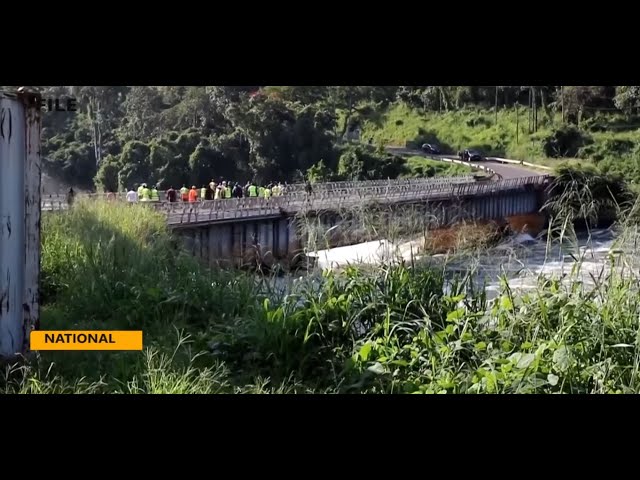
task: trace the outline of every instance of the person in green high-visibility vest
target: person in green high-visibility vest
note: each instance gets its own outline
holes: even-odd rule
[[[188,202],[188,198],[189,190],[183,183],[183,187],[180,190],[181,198],[183,202]]]
[[[262,198],[264,198],[264,192],[265,190],[263,186],[259,186],[258,189],[258,196]]]
[[[232,197],[232,191],[230,187],[230,184],[226,182],[224,182],[224,190],[225,198],[227,199],[231,199]]]
[[[160,202],[159,193],[156,185],[154,185],[151,190],[150,194],[151,198],[149,199],[154,202]]]
[[[249,193],[249,197],[251,197],[253,198],[258,196],[258,189],[254,182],[251,182],[248,189]]]
[[[151,190],[145,185],[142,191],[142,197],[141,201],[146,202],[150,201],[151,199]]]
[[[270,198],[272,193],[271,185],[268,185],[264,190],[264,198]]]

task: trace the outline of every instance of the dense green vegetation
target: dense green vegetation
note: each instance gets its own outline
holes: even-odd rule
[[[497,122],[493,87],[42,87],[48,95],[77,95],[81,112],[45,115],[44,146],[47,172],[59,180],[85,188],[121,188],[140,181],[168,184],[195,183],[222,176],[239,180],[358,179],[462,173],[461,168],[416,157],[404,159],[385,153],[382,145],[435,141],[448,148],[478,147],[492,153],[555,164],[558,174],[548,205],[551,240],[572,242],[576,219],[593,226],[601,216],[626,210],[618,248],[603,273],[591,277],[595,288],[578,280],[581,263],[564,280],[540,277],[536,290],[513,292],[504,280],[496,301],[488,301],[484,285],[475,284],[472,267],[451,279],[442,268],[426,261],[388,267],[348,269],[298,281],[285,291],[274,288],[272,280],[246,273],[206,268],[180,249],[161,216],[143,207],[78,201],[70,211],[43,215],[42,281],[42,329],[143,329],[145,352],[45,352],[0,378],[0,392],[249,393],[319,392],[364,393],[636,393],[640,391],[640,301],[636,246],[639,233],[631,221],[637,219],[634,197],[616,173],[624,173],[626,180],[640,180],[634,123],[640,90],[628,87],[499,87]],[[406,235],[423,234],[424,218],[414,223],[403,217],[385,226]],[[515,104],[525,105],[529,96],[536,101],[516,116]],[[560,161],[575,158],[580,168],[565,168]],[[387,217],[379,214],[377,230]],[[376,230],[376,239],[390,233]]]
[[[483,285],[473,285],[471,271],[447,281],[442,269],[424,264],[366,269],[350,268],[344,273],[326,273],[319,282],[300,281],[283,294],[251,275],[206,269],[189,256],[179,253],[161,217],[149,209],[79,202],[71,212],[44,215],[43,262],[43,329],[139,328],[145,331],[145,352],[43,352],[37,359],[4,374],[1,391],[30,393],[49,392],[200,393],[267,392],[434,393],[624,393],[640,391],[639,358],[640,278],[632,264],[637,231],[628,226],[619,246],[627,254],[611,256],[611,269],[595,278],[596,288],[572,280],[579,267],[564,281],[540,278],[537,290],[517,295],[504,282],[497,301],[488,302]]]
[[[424,142],[438,142],[447,152],[454,153],[464,148],[476,148],[488,154],[527,161],[553,167],[568,163],[576,167],[582,165],[594,165],[601,173],[624,174],[626,178],[636,183],[640,182],[640,148],[640,129],[636,130],[632,118],[627,124],[625,119],[608,114],[596,116],[581,129],[574,125],[562,124],[561,115],[557,113],[540,121],[537,132],[528,133],[526,110],[521,107],[518,115],[514,109],[499,111],[497,124],[495,113],[476,110],[437,113],[433,112],[424,113],[403,105],[395,105],[384,113],[373,116],[364,115],[360,117],[364,138],[373,139],[374,144],[396,145],[417,147]],[[620,124],[617,128],[613,127],[617,119]]]
[[[640,87],[556,86],[509,86],[495,87],[461,86],[196,86],[86,86],[82,87],[39,87],[47,97],[75,96],[78,100],[79,112],[45,114],[44,143],[45,169],[52,177],[82,188],[121,189],[143,181],[167,186],[207,182],[218,177],[265,182],[273,180],[298,181],[307,175],[314,179],[376,178],[420,174],[400,159],[387,156],[379,148],[365,149],[344,144],[349,138],[377,148],[388,143],[419,145],[423,140],[436,141],[454,152],[461,148],[478,147],[490,153],[557,165],[560,158],[595,164],[601,172],[624,173],[629,180],[640,180],[638,117]]]

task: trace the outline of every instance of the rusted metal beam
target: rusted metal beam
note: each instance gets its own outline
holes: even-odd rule
[[[0,358],[11,358],[28,351],[30,331],[39,327],[40,227],[41,206],[40,199],[41,175],[40,144],[41,123],[40,96],[35,93],[20,91],[14,94],[0,92]]]

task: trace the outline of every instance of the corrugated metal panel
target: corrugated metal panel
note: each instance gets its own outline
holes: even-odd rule
[[[39,96],[31,94],[12,95],[0,93],[0,357],[10,357],[27,352],[30,331],[39,327],[40,227],[40,200],[41,174],[40,147],[41,117]]]

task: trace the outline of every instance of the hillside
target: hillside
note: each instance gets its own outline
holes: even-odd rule
[[[259,182],[315,180],[366,179],[449,173],[432,165],[420,165],[386,154],[381,146],[436,140],[453,151],[474,146],[491,153],[555,166],[569,159],[580,165],[592,163],[603,172],[624,173],[629,180],[640,182],[638,155],[640,87],[558,86],[517,86],[495,87],[465,86],[46,86],[36,87],[48,98],[75,97],[78,107],[77,112],[45,112],[43,124],[44,170],[55,183],[87,190],[122,190],[145,181],[163,187],[205,183],[220,178],[243,182],[252,179]],[[361,141],[372,146],[356,145],[352,141],[359,126]]]
[[[561,114],[556,113],[550,118],[539,119],[538,131],[529,134],[527,112],[521,106],[519,116],[514,109],[498,111],[497,122],[495,113],[475,110],[464,110],[444,113],[430,112],[425,113],[402,104],[395,104],[382,111],[359,116],[355,121],[361,130],[361,137],[366,141],[375,144],[419,147],[423,143],[438,143],[446,152],[455,153],[465,148],[477,148],[489,155],[511,158],[554,167],[567,163],[575,165],[593,164],[604,172],[624,174],[630,180],[640,183],[640,122],[617,115],[599,115],[588,122],[582,129],[562,124]]]

